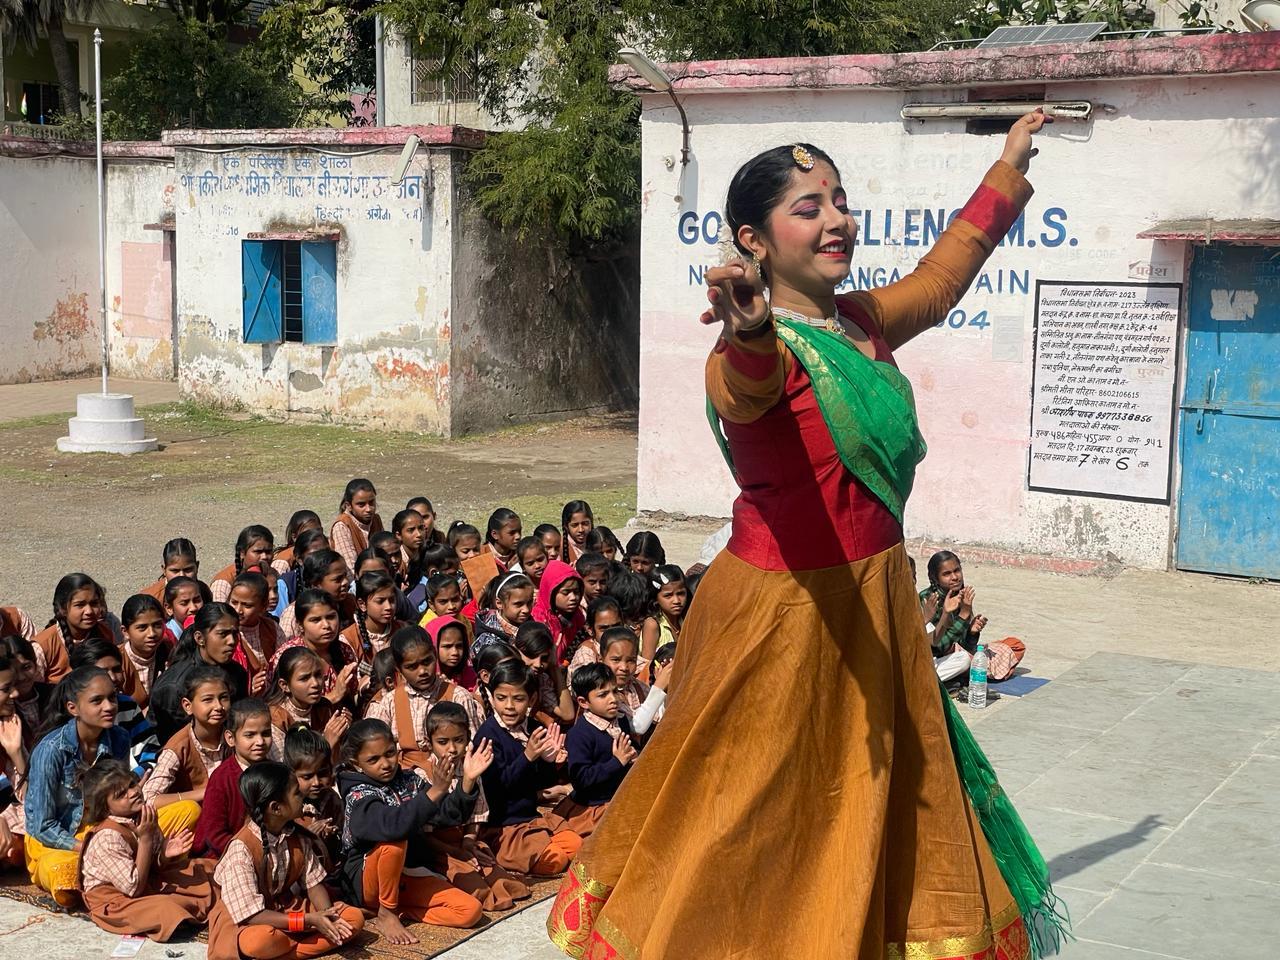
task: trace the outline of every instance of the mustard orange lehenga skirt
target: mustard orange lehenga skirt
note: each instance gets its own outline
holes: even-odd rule
[[[571,957],[657,960],[678,957],[747,960],[781,955],[837,960],[940,959],[1027,960],[1031,947],[1021,916],[992,858],[959,779],[905,549],[901,545],[847,566],[808,572],[763,571],[723,552],[704,577],[683,633],[668,707],[660,725],[566,877],[547,923],[552,940]]]

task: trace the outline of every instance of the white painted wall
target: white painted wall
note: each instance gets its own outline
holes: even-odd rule
[[[108,320],[110,327],[110,368],[113,376],[137,379],[174,379],[174,358],[172,297],[173,233],[146,227],[174,220],[174,167],[171,162],[115,161],[106,164],[106,261]]]
[[[93,164],[59,159],[0,158],[0,247],[3,251],[3,295],[0,300],[0,382],[7,383],[61,378],[97,370],[100,362],[96,198]]]
[[[281,415],[308,415],[348,422],[447,434],[449,426],[449,321],[453,187],[449,154],[419,152],[404,190],[389,184],[401,148],[394,146],[345,161],[304,149],[270,150],[248,147],[223,154],[178,147],[176,187],[180,387],[184,396]],[[336,345],[246,344],[242,342],[242,241],[252,232],[296,231],[328,224],[339,224]],[[256,195],[247,188],[250,174],[265,174],[269,187]],[[351,179],[349,192],[323,177],[326,172]],[[261,166],[260,157],[285,163],[282,168]]]
[[[969,317],[986,310],[989,327],[933,330],[899,352],[898,360],[913,382],[929,456],[922,465],[907,515],[907,535],[988,544],[1018,551],[1084,558],[1115,556],[1129,564],[1163,569],[1169,552],[1169,506],[1031,492],[1027,488],[1034,280],[1125,280],[1139,260],[1168,266],[1173,279],[1183,279],[1185,245],[1136,239],[1137,233],[1159,220],[1181,217],[1280,218],[1280,76],[1263,74],[1176,80],[1109,81],[1052,84],[1051,99],[1087,99],[1116,107],[1086,125],[1058,122],[1042,140],[1030,177],[1037,190],[1027,210],[1024,245],[999,247],[986,267],[992,290],[972,290],[959,305]],[[902,91],[858,89],[776,93],[695,93],[683,98],[692,126],[693,163],[680,175],[680,126],[668,100],[647,96],[644,113],[639,509],[725,517],[737,492],[704,423],[703,363],[717,333],[698,324],[706,294],[689,269],[716,262],[716,250],[704,237],[683,243],[681,216],[699,223],[708,211],[721,211],[728,182],[739,165],[764,148],[803,139],[824,147],[840,165],[852,208],[870,210],[853,268],[908,271],[926,248],[904,245],[903,213],[907,208],[960,209],[1000,151],[1001,138],[965,134],[963,120],[904,125],[897,113],[908,98]],[[1030,293],[1008,292],[1009,272],[1026,272]],[[935,102],[964,92],[934,90],[909,99]],[[883,225],[886,209],[894,216],[886,244]]]

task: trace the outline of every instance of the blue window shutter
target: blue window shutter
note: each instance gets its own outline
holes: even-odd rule
[[[243,342],[248,343],[280,342],[282,338],[281,305],[281,261],[279,241],[242,241],[243,331]]]
[[[337,340],[336,317],[336,243],[315,241],[301,243],[301,274],[303,297],[303,343],[333,344]]]

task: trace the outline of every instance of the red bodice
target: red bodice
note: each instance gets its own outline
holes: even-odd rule
[[[732,536],[727,549],[743,561],[766,570],[806,570],[823,569],[863,559],[900,543],[903,529],[884,504],[850,473],[841,461],[803,366],[793,359],[779,402],[752,424],[723,423],[742,493],[734,504]],[[872,322],[855,309],[844,311],[874,342],[877,361],[893,363],[892,353]]]

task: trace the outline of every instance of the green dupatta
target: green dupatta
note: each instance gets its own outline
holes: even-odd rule
[[[918,428],[912,390],[909,381],[895,366],[868,358],[843,334],[776,317],[777,336],[789,347],[810,378],[822,414],[844,466],[876,496],[901,524],[906,501],[912,488],[917,464],[923,459],[927,448]],[[734,465],[718,415],[708,397],[707,414],[720,449],[732,471]]]
[[[870,359],[840,333],[776,317],[777,333],[808,373],[820,409],[843,464],[902,522],[904,508],[913,484],[916,466],[924,456],[927,448],[918,428],[912,390],[907,378],[891,364]],[[1003,791],[994,770],[947,693],[940,684],[949,738],[961,783],[978,818],[993,857],[1010,892],[1018,906],[1036,958],[1056,953],[1069,924],[1064,905],[1053,892],[1046,864],[1008,796]],[[720,449],[732,471],[733,462],[718,414],[708,397],[707,414]]]

